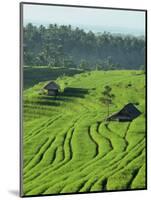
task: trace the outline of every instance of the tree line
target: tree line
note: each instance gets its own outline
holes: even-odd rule
[[[138,37],[127,35],[113,34],[106,32],[95,34],[92,31],[86,32],[82,29],[78,28],[74,28],[70,25],[63,25],[51,24],[47,27],[42,25],[38,26],[34,26],[34,25],[30,23],[25,26],[23,31],[24,41],[23,48],[24,46],[24,65],[31,66],[38,66],[61,67],[73,68],[92,69],[140,69],[144,67],[145,59],[145,41],[144,37]]]

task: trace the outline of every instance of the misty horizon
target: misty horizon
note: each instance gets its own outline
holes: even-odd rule
[[[112,34],[119,35],[117,34],[122,35],[131,35],[137,37],[141,36],[145,36],[143,31],[142,31],[138,29],[132,29],[120,27],[111,26],[91,25],[76,24],[63,24],[55,22],[52,23],[47,21],[48,22],[42,22],[41,20],[41,22],[29,20],[25,20],[27,21],[24,21],[24,26],[25,26],[30,23],[33,25],[38,27],[42,25],[43,26],[47,28],[50,24],[57,24],[59,26],[68,26],[70,25],[72,28],[73,29],[79,28],[84,30],[86,32],[92,31],[94,34],[98,34],[101,33],[99,34],[106,32],[108,32]]]
[[[61,6],[63,7],[57,6],[32,5],[24,5],[24,13],[23,20],[24,18],[23,24],[25,25],[30,22],[34,25],[38,26],[42,25],[47,27],[49,24],[66,25],[66,26],[70,25],[74,28],[78,27],[85,30],[86,32],[91,31],[95,33],[104,32],[108,32],[118,34],[130,35],[139,36],[145,36],[145,12],[141,11],[123,10],[105,9],[101,9],[73,7]]]

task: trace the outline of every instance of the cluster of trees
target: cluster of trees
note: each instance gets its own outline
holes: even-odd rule
[[[66,26],[64,25],[51,24],[47,27],[41,25],[38,27],[30,23],[24,27],[24,65],[30,65],[28,66],[37,65],[46,65],[52,67],[64,67],[88,69],[95,69],[93,68],[102,69],[138,69],[138,66],[144,66],[145,55],[145,44],[144,37],[139,37],[118,35],[114,35],[106,32],[98,34],[94,34],[92,31],[86,32],[82,29],[76,28],[72,28],[71,25]]]

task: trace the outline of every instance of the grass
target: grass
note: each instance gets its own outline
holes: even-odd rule
[[[146,188],[145,159],[145,140],[146,136],[145,129],[145,76],[138,71],[126,70],[116,71],[95,71],[76,74],[73,76],[64,76],[57,78],[56,82],[62,87],[62,91],[56,99],[40,94],[41,88],[48,82],[49,76],[45,82],[40,82],[32,87],[28,87],[24,91],[24,122],[23,126],[24,130],[24,151],[23,190],[25,195],[54,194],[111,190],[132,189]],[[143,114],[131,122],[106,122],[107,109],[100,101],[101,93],[106,85],[112,86],[112,93],[116,94],[110,109],[110,113],[117,111],[129,102],[136,103],[138,108]],[[35,83],[31,80],[27,83],[32,82],[31,86]],[[42,67],[37,70],[45,69]]]

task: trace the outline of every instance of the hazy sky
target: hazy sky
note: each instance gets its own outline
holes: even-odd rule
[[[35,5],[25,4],[24,7],[24,25],[25,25],[29,22],[31,22],[36,25],[41,25],[39,24],[47,25],[51,23],[63,24],[67,25],[70,24],[75,27],[76,26],[78,26],[85,29],[86,31],[91,30],[95,32],[101,32],[108,31],[114,33],[130,34],[137,35],[144,35],[145,33],[145,12],[141,11],[134,11],[106,9],[79,8],[75,7],[65,7],[53,6]]]

